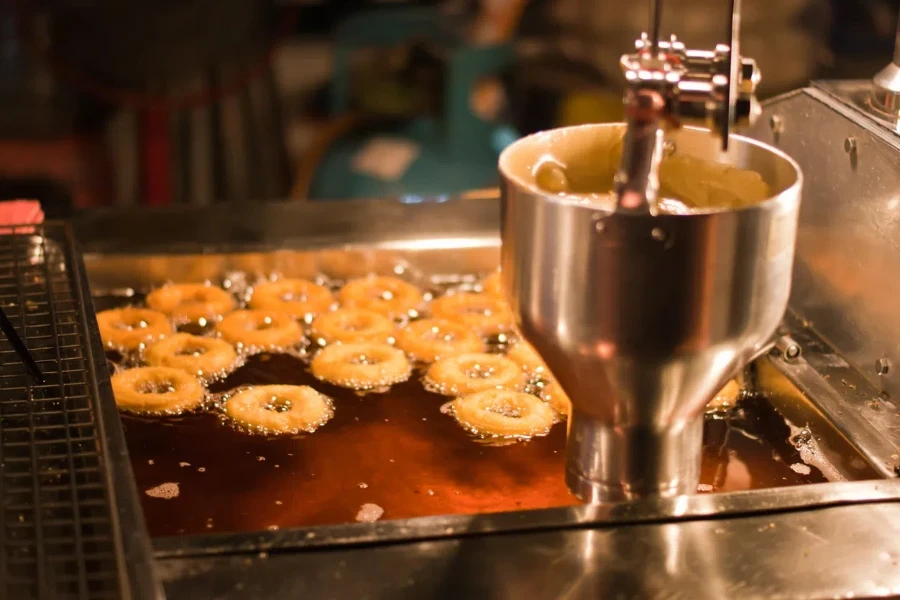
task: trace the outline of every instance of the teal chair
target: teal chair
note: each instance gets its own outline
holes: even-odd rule
[[[399,196],[409,203],[428,197],[437,198],[494,185],[497,180],[497,159],[500,152],[519,136],[510,126],[484,121],[471,111],[468,101],[477,81],[488,76],[499,76],[514,63],[514,49],[511,44],[482,47],[470,47],[457,33],[462,27],[431,9],[377,9],[355,15],[340,26],[336,34],[335,66],[331,94],[331,111],[336,117],[352,110],[349,60],[355,51],[375,47],[395,47],[418,38],[427,39],[445,50],[447,68],[442,116],[420,117],[391,128],[349,133],[335,140],[324,154],[314,173],[308,195],[311,200],[334,200]]]

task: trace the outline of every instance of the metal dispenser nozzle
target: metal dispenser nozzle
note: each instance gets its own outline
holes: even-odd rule
[[[616,207],[592,197],[544,190],[537,183],[536,167],[548,161],[582,172],[610,155],[623,134],[623,125],[588,125],[544,132],[519,140],[504,151],[499,166],[503,178],[501,271],[503,286],[524,337],[538,350],[572,401],[568,432],[566,476],[570,490],[586,502],[603,502],[694,493],[699,480],[704,407],[717,391],[768,343],[785,311],[789,294],[802,178],[795,162],[776,150],[736,135],[727,143],[737,115],[754,117],[752,93],[759,78],[754,63],[737,59],[737,15],[732,21],[732,45],[709,52],[686,50],[676,39],[660,43],[655,37],[639,39],[637,53],[625,57],[627,121],[621,163],[614,182]],[[656,200],[664,131],[682,154],[757,171],[769,185],[773,196],[759,204],[734,210],[726,207],[679,214],[658,214]],[[677,127],[681,117],[702,115],[722,139],[702,130]]]

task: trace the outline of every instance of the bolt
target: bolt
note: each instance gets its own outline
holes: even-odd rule
[[[851,136],[852,137],[847,137],[844,141],[844,148],[846,153],[851,153],[857,150],[857,143],[855,138]]]
[[[877,374],[883,376],[888,374],[890,370],[891,366],[890,360],[886,358],[881,358],[876,361],[875,369]]]
[[[783,120],[779,115],[772,115],[769,121],[769,125],[771,130],[774,134],[778,134],[783,133],[784,129],[784,125]]]
[[[788,336],[783,336],[776,341],[775,346],[785,361],[793,361],[799,358],[801,354],[801,347],[793,339]]]
[[[769,126],[772,133],[773,141],[776,145],[779,143],[781,134],[784,132],[784,123],[782,118],[778,115],[771,115],[769,122]]]

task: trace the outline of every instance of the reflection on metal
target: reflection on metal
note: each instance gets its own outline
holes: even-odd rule
[[[887,596],[900,593],[900,503],[840,506],[819,510],[750,516],[739,519],[712,519],[625,527],[534,530],[515,535],[476,535],[365,547],[332,548],[325,552],[256,552],[160,558],[160,571],[172,598],[203,598],[218,593],[247,598],[305,597],[318,598],[565,598],[574,600],[604,598],[679,598],[704,599],[739,598],[834,598]],[[673,530],[678,532],[680,557],[678,571],[667,572]]]

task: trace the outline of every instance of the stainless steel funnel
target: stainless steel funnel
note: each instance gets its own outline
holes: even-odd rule
[[[589,173],[611,159],[612,149],[624,133],[623,125],[589,125],[543,132],[517,141],[502,154],[499,165],[503,180],[501,269],[503,285],[525,338],[539,351],[573,402],[568,435],[567,484],[583,501],[600,502],[694,493],[698,484],[704,406],[735,373],[766,345],[785,312],[789,294],[802,178],[797,164],[781,152],[749,139],[733,135],[727,152],[721,151],[721,141],[702,129],[682,129],[668,135],[676,152],[757,171],[775,195],[749,208],[710,210],[683,215],[621,214],[586,197],[544,192],[535,185],[535,167],[550,158],[573,172]]]

